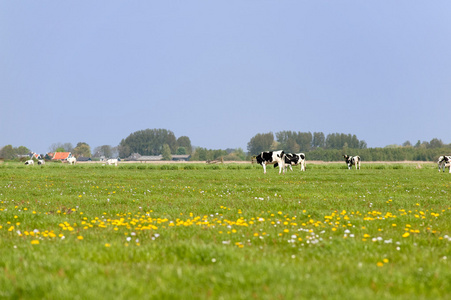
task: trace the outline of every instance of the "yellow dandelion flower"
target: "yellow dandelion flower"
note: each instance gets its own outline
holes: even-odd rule
[[[384,263],[382,262],[377,262],[377,266],[379,267],[383,267]]]
[[[411,235],[410,234],[409,232],[405,232],[405,233],[401,236],[405,238]]]
[[[83,240],[83,236],[77,236],[78,241],[79,240]]]
[[[383,263],[388,263],[389,261],[389,259],[385,258],[383,259]]]
[[[40,243],[39,240],[32,240],[31,243],[32,245],[36,245]]]
[[[106,242],[105,247],[111,247],[111,244],[107,243]]]

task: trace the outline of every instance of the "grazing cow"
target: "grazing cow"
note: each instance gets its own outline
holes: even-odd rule
[[[77,160],[75,157],[69,157],[68,159],[67,157],[67,161],[71,166],[72,164],[75,165]]]
[[[116,167],[118,164],[118,159],[108,159],[106,162],[107,165],[113,165],[113,163]]]
[[[301,171],[305,171],[305,154],[303,153],[294,154],[292,153],[287,153],[286,152],[284,162],[285,160],[285,171],[289,166],[292,171],[292,165],[300,165],[301,169]]]
[[[443,173],[448,165],[449,169],[449,173],[451,173],[451,156],[440,156],[438,160],[438,169],[439,173],[441,168],[443,171]]]
[[[262,166],[264,170],[264,174],[266,174],[266,165],[269,164],[274,164],[274,168],[275,167],[279,166],[279,174],[283,171],[285,174],[284,163],[284,153],[283,149],[278,151],[269,151],[260,153],[256,158],[257,162]]]
[[[351,169],[352,167],[352,165],[354,165],[356,169],[360,169],[360,163],[361,159],[360,156],[353,156],[343,155],[348,166],[348,169]]]
[[[31,159],[26,161],[25,160],[25,165],[34,165],[34,161]]]
[[[45,164],[45,160],[41,159],[38,159],[38,165],[44,165]]]

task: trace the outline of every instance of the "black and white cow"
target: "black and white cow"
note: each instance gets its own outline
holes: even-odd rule
[[[75,165],[77,161],[76,157],[69,157],[66,159],[69,164],[71,165]]]
[[[264,174],[266,174],[266,165],[269,164],[274,164],[274,168],[275,167],[279,166],[279,174],[283,171],[285,174],[284,163],[284,157],[285,155],[283,150],[278,150],[280,151],[268,151],[260,153],[256,158],[257,162],[262,166],[264,170]]]
[[[31,159],[26,161],[25,160],[25,165],[34,165],[34,161]]]
[[[443,173],[448,165],[449,168],[449,173],[451,173],[451,156],[440,156],[438,160],[438,171],[440,172],[441,168],[443,171]]]
[[[295,154],[291,153],[287,153],[286,152],[284,162],[285,160],[285,170],[289,167],[292,171],[292,166],[299,165],[300,165],[301,169],[301,171],[305,171],[305,154],[303,153],[299,153]]]
[[[355,156],[343,155],[348,166],[348,169],[351,169],[353,165],[354,165],[356,169],[360,169],[360,163],[361,159],[360,156]]]

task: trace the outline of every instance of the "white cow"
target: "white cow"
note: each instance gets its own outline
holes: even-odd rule
[[[67,157],[67,161],[71,166],[72,164],[75,165],[77,160],[75,157],[69,157],[68,159]]]
[[[34,161],[31,159],[26,161],[25,160],[25,165],[34,165]]]
[[[438,160],[438,171],[440,172],[441,168],[443,171],[443,173],[448,165],[449,168],[449,173],[451,173],[451,156],[440,156]]]
[[[107,165],[113,165],[113,163],[116,167],[118,164],[118,159],[108,159],[106,162]]]
[[[353,156],[343,155],[348,166],[348,169],[351,169],[353,164],[355,167],[355,168],[360,170],[360,162],[361,160],[360,156]]]
[[[285,156],[285,168],[286,170],[288,166],[292,171],[292,165],[300,165],[301,169],[301,171],[305,171],[305,154],[303,153],[294,154],[292,153],[286,153]]]
[[[38,159],[38,165],[44,165],[45,164],[45,160],[41,159]]]
[[[257,162],[262,166],[264,170],[264,174],[266,174],[266,165],[269,164],[274,164],[274,168],[275,167],[279,166],[279,174],[281,174],[282,170],[284,174],[285,173],[284,162],[284,155],[285,155],[283,150],[278,150],[280,151],[269,151],[260,153],[256,158]]]

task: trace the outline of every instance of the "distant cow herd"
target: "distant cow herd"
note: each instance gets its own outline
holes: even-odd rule
[[[306,164],[305,155],[304,153],[299,153],[295,154],[291,153],[286,153],[282,150],[277,151],[265,151],[256,156],[256,160],[258,164],[262,165],[265,175],[266,173],[266,165],[271,164],[275,167],[279,166],[279,174],[286,172],[288,167],[292,170],[292,166],[300,165],[301,171],[305,171]],[[356,170],[360,170],[360,166],[361,160],[360,156],[355,156],[343,155],[345,161],[349,170],[354,166]],[[445,171],[446,167],[450,168],[449,169],[449,173],[451,173],[451,156],[440,156],[438,160],[438,167],[439,173],[441,170]]]
[[[265,175],[266,173],[266,165],[274,165],[274,168],[279,167],[279,174],[286,172],[289,167],[291,171],[293,171],[292,166],[300,165],[300,171],[306,171],[306,157],[304,153],[286,153],[282,150],[277,151],[264,151],[255,157],[258,164],[262,165]],[[355,156],[343,155],[345,161],[349,170],[354,166],[356,170],[360,170],[360,166],[361,160],[360,156]],[[438,159],[438,171],[445,171],[447,166],[451,174],[451,156],[442,155]],[[111,165],[118,166],[118,159],[109,159],[105,161],[105,165]],[[74,157],[70,157],[65,160],[71,165],[75,165],[78,160]],[[25,160],[25,165],[35,165],[34,159]],[[45,160],[41,159],[37,159],[37,165],[45,165]]]

